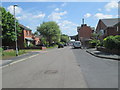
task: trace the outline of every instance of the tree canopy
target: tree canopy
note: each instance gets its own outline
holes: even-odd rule
[[[2,18],[1,21],[2,21],[1,25],[2,25],[1,31],[2,29],[2,40],[3,46],[5,43],[5,45],[10,43],[11,41],[11,43],[15,41],[16,37],[15,32],[15,19],[13,15],[9,12],[8,12],[2,7],[0,7],[1,12],[0,13],[0,14]],[[19,24],[17,20],[16,21],[16,26],[17,34],[18,36],[21,31],[21,27],[20,29]]]
[[[48,21],[50,22],[43,22],[39,27],[38,25],[37,30],[40,34],[41,35],[45,38],[46,38],[47,42],[48,40],[49,45],[53,43],[53,42],[56,43],[60,41],[61,32],[59,28],[59,27],[56,22],[52,21]]]
[[[69,36],[64,34],[62,34],[61,37],[61,42],[67,43],[69,40]]]

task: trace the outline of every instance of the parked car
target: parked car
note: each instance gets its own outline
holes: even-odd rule
[[[65,43],[64,46],[67,46],[67,43]]]
[[[81,48],[81,42],[80,41],[76,41],[73,43],[73,47],[76,48]]]
[[[58,44],[58,48],[64,48],[64,45],[62,44]]]
[[[42,44],[39,44],[35,46],[40,46],[44,47],[46,45]]]

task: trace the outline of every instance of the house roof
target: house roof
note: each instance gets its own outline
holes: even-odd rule
[[[21,24],[18,25],[26,30],[33,31],[31,29]]]
[[[120,22],[118,19],[119,18],[114,18],[110,19],[101,19],[101,20],[107,27],[111,27],[115,25],[119,22]]]

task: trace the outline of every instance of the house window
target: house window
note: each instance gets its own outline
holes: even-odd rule
[[[117,33],[119,30],[118,25],[117,27]]]
[[[99,35],[104,35],[105,31],[106,30],[101,29],[99,33],[101,34]]]
[[[29,31],[29,35],[31,36],[31,31]]]
[[[30,35],[29,34],[28,30],[27,32],[26,30],[26,36]]]

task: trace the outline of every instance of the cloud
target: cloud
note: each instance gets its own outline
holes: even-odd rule
[[[100,13],[96,13],[95,16],[96,17],[99,19],[108,18],[112,18],[114,16],[112,15],[108,15]]]
[[[53,21],[57,21],[61,19],[63,15],[67,14],[67,11],[63,11],[65,12],[52,12],[48,17],[48,19]]]
[[[40,11],[36,10],[35,9],[33,13],[33,10],[29,9],[31,10],[25,10],[19,7],[16,7],[15,11],[16,9],[16,17],[19,21],[19,23],[25,25],[26,26],[30,26],[28,27],[34,31],[36,30],[37,25],[43,22],[44,18],[46,15],[46,14]],[[8,8],[7,6],[7,10],[12,13],[10,14],[13,14],[13,6],[9,6]]]
[[[62,20],[57,24],[59,25],[62,32],[62,33],[70,35],[75,34],[77,34],[77,29],[76,29],[78,25],[79,27],[79,25],[72,22],[68,20]],[[68,32],[69,32],[69,33],[68,34]]]
[[[12,14],[14,14],[14,7],[12,5],[8,7],[7,10]],[[22,8],[18,7],[15,7],[15,13],[18,14],[22,12]]]
[[[76,28],[78,25],[74,23],[73,22],[68,20],[64,20],[64,17],[67,13],[67,11],[63,11],[61,12],[60,13],[59,8],[56,8],[49,16],[48,14],[48,19],[52,21],[56,21],[58,24],[63,34],[69,34],[67,35],[77,34],[77,32]],[[70,32],[72,33],[67,33]],[[58,11],[59,11],[59,12],[58,13]]]
[[[41,13],[37,15],[32,16],[34,17],[32,18],[44,18],[45,17],[45,13]]]
[[[98,11],[102,11],[101,7],[100,9],[99,7]]]
[[[61,9],[57,8],[56,7],[55,11],[59,11]]]
[[[111,9],[119,8],[118,7],[118,2],[114,1],[110,1],[112,2],[107,3],[105,6],[106,11],[111,11]]]
[[[88,13],[83,16],[86,18],[88,18],[92,16],[90,15],[92,14]]]
[[[22,17],[19,16],[15,18],[17,18],[17,20],[21,20]]]
[[[63,7],[67,5],[67,4],[68,3],[64,3],[60,5]]]

